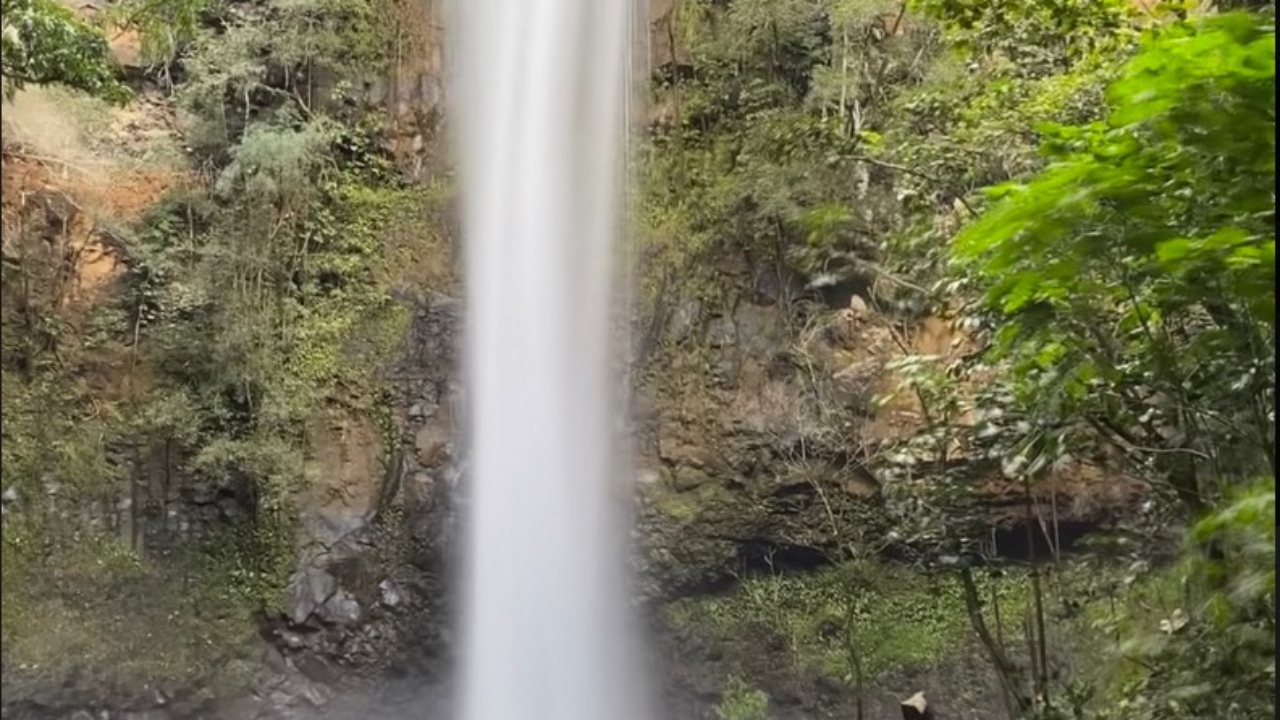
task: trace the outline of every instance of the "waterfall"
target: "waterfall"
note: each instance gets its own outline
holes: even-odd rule
[[[462,719],[467,720],[647,720],[637,638],[629,616],[627,522],[619,499],[626,495],[619,463],[616,392],[622,381],[615,371],[608,324],[615,298],[614,240],[621,197],[630,9],[629,0],[459,0],[455,3],[457,132],[460,140],[468,317],[464,373],[468,388],[472,469],[464,549],[466,566],[462,606]]]

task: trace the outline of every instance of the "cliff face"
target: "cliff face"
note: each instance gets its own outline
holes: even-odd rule
[[[184,371],[158,358],[154,328],[175,311],[144,288],[165,283],[181,264],[157,272],[155,241],[179,226],[192,245],[207,228],[208,203],[224,201],[190,140],[197,132],[190,110],[145,67],[137,33],[110,31],[112,53],[135,85],[135,97],[120,109],[61,89],[28,88],[4,103],[4,224],[5,516],[4,717],[289,717],[331,707],[354,686],[392,671],[420,678],[441,676],[446,593],[443,588],[452,488],[457,482],[453,351],[460,311],[448,296],[454,286],[446,227],[418,212],[409,225],[382,218],[375,250],[398,270],[387,283],[387,318],[397,334],[372,368],[355,371],[372,391],[334,393],[297,426],[298,465],[282,499],[292,535],[279,541],[253,537],[265,508],[255,477],[201,470],[198,453],[209,450],[167,425],[164,394],[161,384]],[[404,181],[384,183],[387,195],[430,205],[445,166],[435,155],[442,117],[440,12],[430,2],[385,3],[396,32],[386,75],[346,75],[316,70],[298,100],[345,120],[369,107],[381,109],[384,149]],[[178,283],[177,323],[198,321],[203,300],[199,283]],[[259,581],[282,586],[268,607],[249,597]],[[343,337],[330,352],[359,355],[368,343]],[[232,549],[242,542],[261,545],[262,557]],[[91,15],[103,10],[92,3],[76,9]]]

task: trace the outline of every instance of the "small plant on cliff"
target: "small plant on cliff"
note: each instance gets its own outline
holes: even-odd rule
[[[768,720],[768,696],[761,690],[754,688],[737,675],[733,675],[726,680],[721,701],[716,708],[717,720]]]

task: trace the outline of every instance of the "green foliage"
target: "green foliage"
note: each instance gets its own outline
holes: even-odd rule
[[[1018,76],[1040,76],[1068,69],[1072,63],[1098,50],[1107,49],[1116,33],[1124,28],[1127,14],[1132,11],[1132,4],[1121,0],[952,0],[920,0],[914,4],[931,15],[940,19],[951,32],[953,42],[977,56],[1006,64],[1007,71]]]
[[[1128,630],[1117,654],[1122,672],[1114,675],[1102,696],[1098,719],[1177,720],[1196,718],[1266,717],[1275,713],[1275,510],[1273,478],[1241,488],[1222,509],[1204,518],[1193,528],[1183,561],[1157,578],[1163,583],[1162,614],[1157,616],[1132,602],[1127,610]]]
[[[654,268],[681,267],[712,249],[738,249],[756,262],[782,262],[816,289],[848,281],[873,282],[886,307],[916,311],[940,298],[919,292],[940,278],[945,244],[968,209],[966,200],[976,189],[1039,169],[1036,127],[1045,122],[1090,122],[1098,117],[1104,88],[1136,37],[1122,2],[1005,4],[995,7],[926,3],[922,12],[881,0],[806,1],[786,3],[687,3],[674,14],[672,38],[687,69],[660,68],[654,103],[666,117],[642,166],[644,236]],[[950,30],[951,48],[944,51],[937,21]]]
[[[127,0],[108,7],[108,18],[119,28],[137,31],[141,42],[140,48],[144,61],[166,69],[178,59],[179,55],[200,33],[202,15],[210,4],[209,0]]]
[[[158,562],[140,555],[122,522],[139,522],[142,512],[118,506],[128,484],[119,454],[111,452],[122,442],[164,433],[183,439],[191,415],[180,398],[160,395],[139,409],[107,406],[73,371],[43,371],[30,380],[5,370],[3,380],[3,475],[8,496],[4,507],[2,607],[0,622],[7,663],[54,673],[82,671],[123,686],[169,681],[184,682],[207,674],[253,639],[253,616],[279,596],[222,571],[215,555],[192,553]],[[275,557],[293,559],[288,537],[274,543]],[[260,545],[241,558],[270,557]],[[225,554],[235,545],[218,542],[217,551]]]
[[[1053,128],[1045,147],[1052,165],[1028,183],[1001,186],[992,191],[996,206],[964,230],[954,245],[960,271],[983,290],[983,300],[999,327],[991,357],[1003,361],[1020,387],[1013,393],[1037,407],[1038,426],[1084,419],[1105,429],[1111,440],[1130,447],[1166,447],[1171,434],[1182,439],[1179,451],[1218,457],[1224,447],[1235,447],[1240,464],[1214,468],[1218,477],[1268,471],[1274,462],[1274,35],[1268,20],[1232,13],[1178,25],[1157,33],[1109,89],[1110,113],[1105,122]],[[1179,488],[1188,499],[1208,492],[1183,465]]]
[[[287,580],[295,567],[296,560],[291,525],[280,522],[252,522],[226,528],[204,541],[200,560],[204,571],[200,578],[203,585],[197,592],[202,596],[217,600],[225,607],[239,609],[246,615],[270,614],[277,611],[284,600]]]
[[[118,433],[118,422],[95,407],[89,387],[83,382],[71,384],[53,382],[45,375],[29,381],[17,374],[6,370],[3,379],[3,437],[14,441],[0,445],[6,487],[29,499],[48,493],[69,492],[105,496],[120,475],[105,459],[105,447]],[[53,415],[47,413],[48,408],[57,408],[64,411]]]
[[[117,79],[106,40],[102,32],[79,19],[72,10],[52,0],[6,0],[0,20],[3,26],[1,43],[3,92],[7,99],[26,84],[44,85],[60,84],[114,101],[122,102],[128,98],[129,92]]]
[[[292,124],[299,115],[310,120],[323,111],[324,99],[316,94],[321,76],[341,77],[328,101],[342,101],[341,87],[356,84],[368,74],[383,71],[393,41],[387,34],[395,26],[383,17],[388,5],[380,0],[272,0],[261,5],[229,5],[222,14],[220,32],[202,32],[193,38],[183,64],[189,75],[177,92],[180,106],[189,113],[194,124],[189,139],[200,153],[219,154],[240,141],[251,125],[284,111],[280,125]]]
[[[194,116],[200,149],[216,167],[216,182],[207,194],[177,193],[147,218],[130,247],[129,290],[141,320],[143,360],[158,373],[139,429],[158,442],[179,442],[190,481],[218,485],[247,480],[253,499],[253,515],[209,554],[227,600],[265,609],[274,607],[292,564],[293,491],[302,480],[308,421],[331,406],[344,405],[359,413],[377,409],[378,375],[403,336],[408,312],[390,299],[393,242],[435,242],[417,229],[434,206],[426,190],[402,187],[378,143],[381,126],[369,116],[335,117],[310,100],[310,74],[320,67],[343,78],[383,52],[373,4],[281,1],[254,8],[210,8],[222,14],[223,32],[199,32],[183,52],[189,79],[177,88],[180,103]]]
[[[990,84],[1017,97],[1033,86],[1046,101],[998,123],[1016,130],[1039,113],[1038,139],[1048,165],[1029,180],[1000,185],[991,192],[992,207],[963,229],[952,245],[952,281],[939,286],[947,295],[979,290],[991,340],[986,353],[946,369],[930,358],[909,358],[894,369],[925,407],[926,430],[898,445],[932,462],[946,457],[951,437],[972,457],[1000,459],[1006,476],[1031,480],[1094,451],[1100,440],[1121,449],[1141,472],[1167,481],[1190,508],[1213,505],[1232,480],[1274,470],[1274,34],[1270,18],[1230,13],[1158,28],[1131,59],[1115,68],[1085,56],[1064,74]],[[1119,650],[1124,668],[1098,703],[1090,703],[1087,683],[1058,687],[1035,713],[1048,718],[1065,706],[1110,717],[1248,717],[1273,710],[1275,695],[1257,692],[1274,674],[1271,599],[1274,593],[1273,496],[1264,491],[1196,526],[1195,537],[1214,548],[1214,560],[1192,559],[1176,570],[1184,580],[1162,618],[1162,634],[1150,634],[1151,610],[1135,611]],[[1105,80],[1106,115],[1091,118],[1062,103]],[[962,489],[964,481],[942,463],[941,480],[924,492],[926,506],[952,507],[946,488]],[[915,514],[911,537],[950,541],[951,522]],[[996,104],[980,108],[969,122],[954,114],[945,122],[988,128]],[[1231,543],[1216,533],[1239,523]],[[934,237],[949,237],[955,224],[936,228]],[[956,378],[981,387],[964,392]],[[976,424],[957,420],[973,409]]]
[[[677,67],[662,68],[654,105],[670,109],[674,116],[641,163],[646,253],[652,261],[651,273],[689,272],[689,262],[710,251],[739,250],[751,258],[778,263],[820,286],[874,271],[874,238],[892,228],[896,221],[892,188],[871,183],[864,153],[878,142],[884,109],[897,92],[917,79],[935,36],[915,18],[903,21],[898,6],[872,0],[798,0],[794,2],[686,3],[676,12],[672,37],[693,67],[685,74]],[[886,21],[898,32],[886,32]]]
[[[1027,186],[1003,186],[994,193],[1005,200],[967,230],[957,242],[961,257],[983,256],[988,275],[1010,275],[989,292],[1004,312],[1013,313],[1035,302],[1053,302],[1070,291],[1062,285],[1087,259],[1115,248],[1122,254],[1137,253],[1148,265],[1134,270],[1150,274],[1222,276],[1227,292],[1258,302],[1249,308],[1261,322],[1274,317],[1274,304],[1266,304],[1266,293],[1274,288],[1274,239],[1261,234],[1271,218],[1274,160],[1266,150],[1274,147],[1274,35],[1247,16],[1220,16],[1195,29],[1182,27],[1166,32],[1128,65],[1123,77],[1110,88],[1112,110],[1108,123],[1078,128],[1058,128],[1049,150],[1054,166]],[[1197,303],[1212,289],[1177,285],[1166,292],[1199,293],[1171,298],[1180,304]],[[1112,230],[1104,244],[1096,229],[1104,226]],[[1104,256],[1099,264],[1112,262],[1115,256]]]
[[[1045,160],[1039,152],[1040,128],[1047,124],[1089,123],[1100,118],[1105,108],[1104,90],[1132,49],[1132,33],[1123,25],[1105,38],[1105,47],[1064,61],[1060,69],[1034,74],[1021,73],[1016,63],[953,49],[932,63],[919,86],[907,89],[895,100],[880,156],[912,171],[896,178],[897,195],[904,218],[900,231],[885,239],[885,264],[930,292],[898,288],[896,295],[937,306],[948,304],[955,288],[942,284],[947,278],[947,247],[959,226],[982,208],[973,195],[978,188],[1023,177],[1042,168]]]
[[[668,611],[676,627],[699,628],[729,646],[726,655],[750,671],[765,672],[752,659],[768,636],[781,639],[785,662],[843,682],[854,682],[848,649],[851,640],[859,655],[868,681],[897,670],[942,663],[968,651],[970,630],[959,582],[947,575],[933,575],[890,564],[854,563],[808,576],[745,577],[732,595],[678,601]],[[1016,577],[996,584],[982,583],[983,595],[998,592],[1005,617],[1019,617],[1026,607],[1026,584]],[[776,665],[780,659],[772,657],[765,662]]]
[[[114,667],[122,687],[171,679],[188,683],[221,668],[252,639],[255,615],[278,611],[282,590],[296,560],[294,490],[303,479],[309,422],[335,405],[351,412],[385,411],[379,376],[404,336],[408,310],[389,296],[393,282],[409,279],[397,256],[440,253],[442,232],[423,221],[440,215],[440,192],[403,185],[383,149],[379,115],[312,97],[322,75],[357,84],[363,72],[378,71],[388,49],[385,3],[284,0],[258,4],[137,0],[111,13],[115,24],[140,31],[148,61],[164,67],[183,65],[175,95],[194,133],[189,139],[213,187],[175,190],[134,227],[114,229],[125,261],[124,298],[100,308],[103,344],[76,335],[34,344],[32,364],[20,366],[10,345],[12,314],[5,313],[3,475],[20,499],[5,506],[4,560],[5,656],[58,671],[74,670],[80,656],[92,667]],[[166,493],[234,489],[246,514],[229,513],[205,538],[173,538],[164,558],[149,557],[85,507],[115,508],[136,465],[145,467],[153,452],[164,458]],[[40,605],[39,599],[67,592],[89,596],[83,603]],[[80,559],[117,557],[123,561],[85,566]],[[119,613],[119,603],[146,605],[145,612]],[[6,245],[5,290],[13,289]],[[54,326],[55,312],[45,307],[39,317]],[[6,3],[6,72],[10,3]],[[128,390],[101,400],[120,383]]]
[[[244,692],[243,679],[227,676],[228,660],[245,651],[255,638],[254,621],[262,606],[231,592],[243,587],[241,579],[224,575],[207,555],[170,556],[163,565],[143,558],[116,534],[76,524],[74,517],[63,519],[60,532],[33,526],[30,514],[12,514],[6,517],[3,550],[3,637],[6,659],[18,670],[57,674],[87,673],[99,682],[126,687],[144,684],[202,682],[233,692]]]
[[[1169,6],[1140,15],[1129,2],[927,0],[900,12],[895,2],[688,3],[675,13],[673,64],[656,77],[657,131],[641,167],[651,287],[661,296],[671,279],[698,273],[698,259],[739,251],[755,266],[785,264],[815,288],[869,276],[881,309],[928,310],[981,294],[978,316],[961,317],[988,351],[952,362],[940,357],[910,356],[889,368],[924,410],[923,430],[889,445],[876,467],[901,535],[938,551],[973,550],[972,534],[959,515],[979,469],[999,465],[1007,476],[1032,482],[1110,444],[1163,494],[1170,485],[1192,506],[1208,504],[1235,479],[1274,473],[1274,45],[1271,15],[1215,14],[1178,22]],[[812,628],[848,609],[844,587],[818,602],[801,581],[747,579],[740,595],[676,609],[683,623],[721,628],[769,628],[804,663],[837,672],[844,652]],[[1037,714],[1091,706],[1080,672],[1035,702]],[[957,591],[953,626],[891,632],[927,649],[938,636],[957,644],[969,624]],[[1142,683],[1160,703],[1189,701],[1166,694],[1171,659],[1154,657]],[[1250,555],[1240,546],[1229,550],[1223,572],[1255,588],[1269,581],[1236,565]],[[1064,597],[1093,584],[1087,577],[1046,572],[1039,580],[1063,584]],[[666,510],[692,520],[698,503],[687,500]],[[868,663],[881,673],[886,666],[868,637]],[[1229,645],[1181,650],[1214,657]],[[893,627],[894,618],[876,619],[869,626]],[[1165,23],[1143,37],[1143,25]]]
[[[752,687],[739,677],[735,675],[730,677],[725,684],[722,699],[716,709],[716,715],[719,720],[768,720],[768,696],[763,692]]]
[[[1253,604],[1267,599],[1275,590],[1275,514],[1274,479],[1266,479],[1231,493],[1226,506],[1200,521],[1193,528],[1191,539],[1197,546],[1208,547],[1216,543],[1219,551],[1231,561],[1240,563],[1239,568],[1223,567],[1216,563],[1209,563],[1204,568],[1209,574],[1205,579],[1211,585],[1219,586],[1228,581],[1236,586],[1231,594],[1232,604],[1246,610]],[[1262,573],[1256,576],[1253,571],[1261,569]]]
[[[179,220],[187,215],[182,203],[157,213],[135,256],[132,270],[139,305],[147,307],[145,327],[153,360],[166,373],[176,397],[189,398],[198,417],[193,470],[214,477],[255,477],[263,510],[278,510],[290,485],[301,478],[301,438],[306,419],[345,392],[356,398],[372,391],[370,374],[393,348],[405,314],[396,311],[385,295],[385,253],[379,232],[400,207],[415,200],[414,192],[377,185],[387,180],[368,170],[335,165],[333,152],[344,131],[338,125],[319,119],[293,127],[255,123],[232,151],[214,192],[221,207],[211,207],[194,239]]]

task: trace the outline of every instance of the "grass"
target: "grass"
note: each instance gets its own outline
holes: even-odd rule
[[[730,594],[681,600],[668,607],[668,618],[677,628],[700,629],[718,638],[750,648],[761,628],[784,642],[787,660],[800,668],[809,668],[835,680],[852,679],[845,628],[851,626],[851,637],[860,653],[868,679],[913,666],[937,664],[969,650],[972,633],[957,579],[948,576],[932,575],[905,567],[876,563],[838,567],[810,574],[748,577]],[[1021,617],[1028,603],[1026,584],[1015,578],[982,588],[988,598],[993,588],[1001,599],[1001,613],[1006,618]]]
[[[952,703],[971,703],[992,712],[996,679],[973,632],[957,578],[948,574],[932,574],[909,567],[867,561],[804,574],[744,577],[731,592],[718,596],[683,599],[666,606],[667,619],[678,632],[700,638],[715,648],[714,669],[722,685],[720,717],[750,717],[760,698],[811,686],[818,677],[850,687],[854,680],[846,640],[846,627],[862,659],[866,688],[871,692],[896,691],[928,677]],[[1196,607],[1187,596],[1185,564],[1161,569],[1079,559],[1049,569],[1044,576],[1044,608],[1054,694],[1089,693],[1088,707],[1120,701],[1143,672],[1134,638],[1162,638],[1162,624]],[[1030,580],[1026,570],[1011,570],[1000,581],[978,576],[987,627],[1002,637],[1006,650],[1017,663],[1026,662],[1024,623],[1031,608]],[[999,597],[999,631],[993,611],[992,597]],[[965,676],[952,686],[946,678],[958,672]]]
[[[254,638],[254,599],[228,589],[241,587],[228,576],[230,569],[193,554],[162,569],[138,556],[120,539],[105,533],[78,532],[71,536],[54,536],[47,532],[30,532],[19,523],[6,522],[3,549],[3,640],[7,675],[13,667],[12,683],[61,686],[79,677],[91,679],[95,685],[133,690],[159,684],[189,682],[197,678],[238,685],[247,680],[244,663],[237,663]]]

